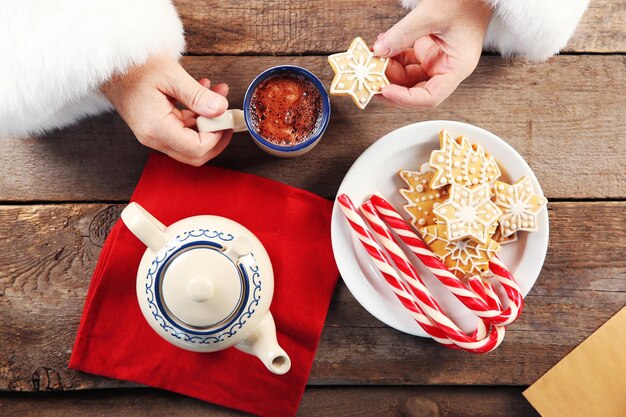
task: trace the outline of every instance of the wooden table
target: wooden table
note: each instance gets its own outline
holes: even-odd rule
[[[347,98],[333,98],[333,118],[324,140],[315,151],[296,160],[278,160],[260,151],[245,135],[240,135],[214,164],[265,176],[333,198],[343,176],[357,156],[383,134],[406,124],[431,119],[451,119],[476,124],[506,139],[530,163],[549,199],[551,237],[548,255],[541,276],[527,298],[524,314],[510,329],[502,346],[491,354],[476,356],[444,349],[431,342],[402,334],[378,322],[356,302],[341,281],[336,289],[300,411],[301,416],[526,416],[537,415],[520,393],[626,304],[626,139],[626,38],[626,0],[594,0],[564,54],[538,65],[485,54],[473,75],[438,109],[418,112],[392,109],[375,104],[362,112]],[[75,415],[232,416],[241,414],[174,394],[67,370],[67,365],[89,282],[105,237],[132,192],[148,154],[117,115],[105,115],[41,138],[0,140],[0,415],[57,416]],[[280,63],[307,66],[329,86],[333,74],[325,59],[328,53],[344,50],[357,34],[370,41],[403,15],[395,0],[375,1],[361,11],[362,0],[257,1],[235,2],[178,0],[178,7],[186,28],[189,54],[182,61],[192,75],[230,83],[232,105],[239,106],[247,83],[263,69]]]

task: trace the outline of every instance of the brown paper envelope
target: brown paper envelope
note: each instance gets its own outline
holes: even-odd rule
[[[523,395],[543,417],[626,417],[626,306],[614,316],[525,391]]]

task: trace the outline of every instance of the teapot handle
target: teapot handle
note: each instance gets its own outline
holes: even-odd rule
[[[135,202],[131,202],[121,213],[122,220],[131,232],[149,248],[157,253],[165,244],[169,240],[164,232],[166,227],[155,218],[140,205]]]

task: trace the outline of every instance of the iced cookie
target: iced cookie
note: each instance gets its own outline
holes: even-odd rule
[[[501,248],[498,243],[490,239],[484,244],[468,239],[452,241],[448,238],[445,225],[440,224],[418,229],[425,242],[436,255],[441,259],[451,272],[460,278],[478,275],[480,276],[489,270],[489,260],[494,257]]]
[[[451,240],[458,240],[466,238],[470,238],[482,243],[487,243],[491,235],[490,232],[497,223],[503,212],[491,200],[490,184],[483,184],[473,188],[469,188],[458,184],[452,184],[448,200],[433,209],[434,213],[441,222],[445,224],[447,233]]]
[[[481,146],[471,144],[469,140],[465,137],[460,137],[455,140],[447,131],[443,130],[439,133],[440,149],[432,152],[429,163],[436,171],[432,181],[432,188],[439,188],[449,184],[458,184],[470,187],[493,182],[500,177],[501,172],[494,158],[490,155],[486,154]]]
[[[330,94],[339,96],[344,95],[349,95],[360,109],[364,109],[375,94],[380,94],[383,86],[390,85],[385,73],[389,60],[390,59],[375,57],[361,37],[357,37],[352,42],[347,52],[330,55],[328,58],[330,64],[335,74],[330,90]]]
[[[402,207],[411,217],[413,225],[417,228],[435,224],[437,219],[433,211],[433,207],[444,202],[448,197],[448,192],[447,188],[433,189],[430,186],[430,182],[435,172],[427,171],[423,173],[405,170],[401,170],[399,175],[406,183],[410,187],[407,189],[401,189],[400,192],[408,203]]]
[[[507,237],[505,237],[502,235],[500,227],[497,227],[494,233],[492,234],[491,239],[495,241],[501,245],[503,245],[517,241],[517,233],[513,233],[513,234]]]
[[[503,237],[507,237],[511,236],[518,231],[527,231],[531,232],[537,230],[537,216],[539,212],[547,203],[547,199],[544,197],[535,193],[531,179],[525,176],[512,185],[497,180],[494,185],[495,203],[503,213],[499,219],[500,231]]]

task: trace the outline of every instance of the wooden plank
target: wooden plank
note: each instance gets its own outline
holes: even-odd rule
[[[532,383],[603,323],[626,303],[626,248],[618,243],[626,241],[625,214],[626,202],[560,202],[550,204],[551,243],[542,274],[527,299],[523,317],[508,329],[505,341],[495,352],[480,356],[445,349],[430,341],[399,333],[373,318],[353,298],[341,282],[334,295],[310,378],[310,384],[384,384],[407,385],[424,384],[527,385]],[[0,206],[0,314],[0,390],[23,391],[66,390],[131,386],[119,381],[96,377],[68,370],[67,364],[91,275],[105,237],[120,212],[122,205],[82,204]]]
[[[346,97],[332,97],[333,112],[331,124],[320,145],[308,155],[290,160],[276,159],[259,150],[246,134],[239,134],[224,154],[212,162],[218,165],[261,175],[332,198],[348,168],[363,150],[389,131],[413,122],[439,119],[464,121],[486,128],[508,141],[530,163],[549,198],[626,198],[626,171],[623,166],[626,144],[622,137],[626,127],[626,65],[624,56],[562,56],[554,59],[551,63],[532,65],[519,60],[507,61],[497,57],[484,57],[475,73],[440,108],[418,112],[392,108],[375,103],[362,112]],[[109,115],[90,120],[42,138],[0,140],[0,201],[124,201],[129,199],[147,154],[118,116]],[[328,86],[333,74],[324,57],[225,57],[188,57],[182,62],[195,77],[210,76],[216,81],[227,81],[231,86],[231,106],[240,107],[246,86],[261,69],[280,64],[302,65],[314,71]]]
[[[520,387],[361,387],[355,388],[333,387],[313,387],[306,390],[297,414],[301,417],[324,417],[333,416],[356,417],[366,416],[389,417],[434,417],[445,416],[482,417],[529,417],[538,415],[522,396]],[[141,388],[132,390],[113,390],[26,394],[0,393],[0,414],[15,417],[50,417],[81,416],[100,417],[117,416],[121,417],[143,415],[155,417],[172,415],[194,417],[198,416],[231,417],[248,415],[190,398],[158,390]]]
[[[368,41],[374,40],[378,33],[385,31],[403,17],[406,11],[400,7],[398,0],[343,0],[339,2],[331,0],[312,0],[292,2],[277,0],[256,0],[243,3],[213,1],[175,0],[176,5],[184,23],[189,54],[296,54],[325,53],[345,50],[354,37],[361,36]],[[626,41],[624,29],[626,25],[626,0],[593,0],[565,51],[586,52],[626,52]]]
[[[8,138],[0,140],[0,200],[28,201],[54,200],[105,201],[128,200],[138,180],[148,155],[148,149],[141,146],[128,127],[117,114],[110,114],[99,117],[88,119],[74,126],[58,131],[42,138]]]

